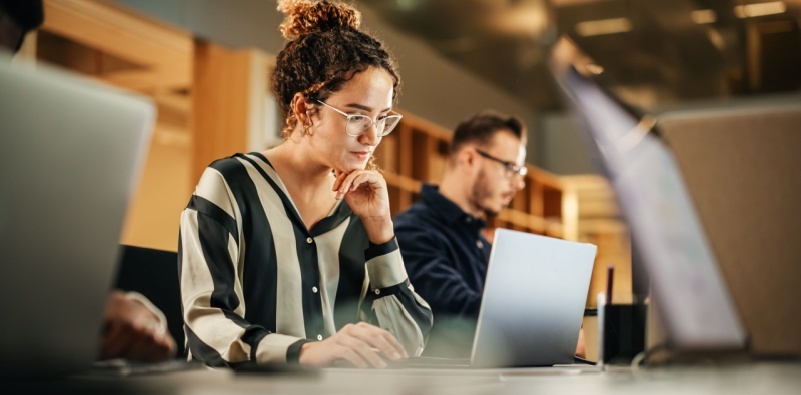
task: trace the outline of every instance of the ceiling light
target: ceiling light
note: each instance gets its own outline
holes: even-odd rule
[[[693,22],[697,24],[706,24],[713,23],[717,21],[717,16],[714,10],[708,9],[704,9],[700,10],[696,10],[692,11],[690,15]]]
[[[782,1],[776,1],[774,2],[761,3],[738,6],[734,7],[734,12],[737,17],[740,18],[756,17],[768,15],[779,14],[786,12],[786,4]]]
[[[416,0],[396,0],[396,4],[399,9],[403,11],[412,11],[418,8],[419,6],[418,1]]]
[[[543,2],[528,2],[528,3],[509,8],[503,11],[494,13],[487,20],[488,24],[496,31],[503,34],[520,37],[538,38],[549,28],[548,11]]]
[[[725,46],[725,41],[723,37],[718,30],[711,28],[707,30],[707,35],[710,41],[717,49],[722,51]]]
[[[576,24],[575,29],[578,34],[582,36],[594,36],[628,32],[632,30],[632,26],[631,21],[627,18],[623,17],[621,18],[617,18],[589,21],[581,22]]]

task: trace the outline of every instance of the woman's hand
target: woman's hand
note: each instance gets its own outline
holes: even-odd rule
[[[367,323],[362,322],[355,324],[347,324],[339,332],[328,338],[318,342],[305,343],[300,349],[299,362],[304,365],[319,366],[325,366],[330,365],[337,360],[344,360],[356,367],[363,368],[371,367],[382,368],[387,366],[385,360],[397,360],[408,357],[404,349],[388,331]]]
[[[350,173],[336,172],[336,179],[333,186],[337,199],[344,198],[353,212],[362,219],[371,242],[375,244],[382,244],[392,239],[394,235],[390,214],[388,194],[386,182],[379,172],[372,170],[356,170]]]
[[[161,322],[158,316],[151,311],[141,302],[119,291],[113,291],[108,298],[104,315],[100,359],[122,358],[141,361],[158,361],[170,359],[176,355],[176,344],[166,328],[166,324]]]

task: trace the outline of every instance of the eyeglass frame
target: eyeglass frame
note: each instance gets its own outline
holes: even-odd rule
[[[478,148],[474,148],[477,153],[481,156],[488,159],[492,160],[503,165],[505,173],[504,174],[507,179],[512,179],[517,176],[521,177],[521,178],[526,176],[528,172],[526,165],[520,166],[513,162],[504,160],[496,157]]]
[[[362,135],[367,132],[371,126],[375,125],[380,121],[386,121],[387,118],[397,118],[398,120],[389,131],[383,134],[381,132],[377,133],[378,137],[384,137],[391,133],[395,128],[403,117],[403,115],[398,113],[387,115],[380,119],[374,119],[366,115],[360,114],[349,114],[334,107],[318,99],[317,102],[325,106],[346,117],[347,121],[345,129],[345,133],[349,136],[354,137],[358,137]],[[348,133],[348,126],[350,122],[353,117],[364,117],[370,120],[371,123],[367,127],[364,131],[356,135]]]

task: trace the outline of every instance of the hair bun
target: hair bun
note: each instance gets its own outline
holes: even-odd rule
[[[279,0],[277,10],[287,15],[279,28],[284,38],[290,40],[315,32],[320,32],[338,28],[347,27],[358,30],[361,22],[361,15],[354,7],[347,4],[325,0],[320,1],[310,0]]]

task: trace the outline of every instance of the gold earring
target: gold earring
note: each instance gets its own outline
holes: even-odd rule
[[[306,136],[311,136],[312,134],[312,132],[310,130],[310,124],[306,124],[304,123],[301,135]]]

